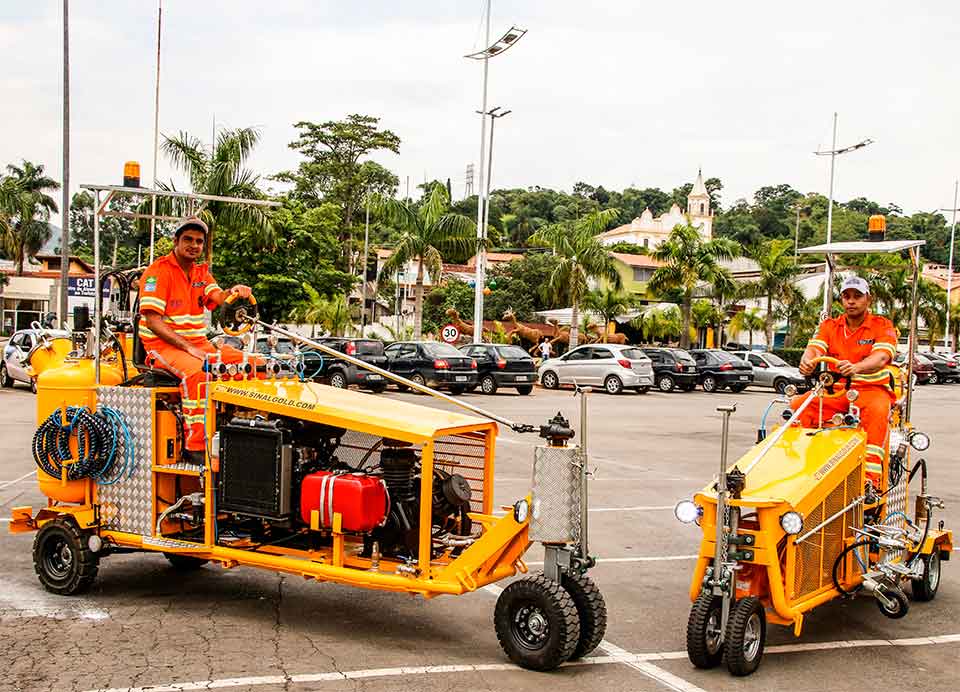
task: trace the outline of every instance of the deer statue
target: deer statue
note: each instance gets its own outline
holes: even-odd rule
[[[474,336],[474,329],[472,324],[464,322],[460,319],[459,312],[454,308],[448,308],[445,313],[451,324],[457,327],[457,328],[463,336]]]
[[[613,344],[623,345],[627,344],[627,338],[625,334],[619,333],[607,334],[605,329],[599,325],[592,324],[587,328],[591,336],[590,343],[594,343],[603,342]]]
[[[510,336],[519,338],[535,345],[539,343],[543,335],[539,329],[528,327],[517,320],[513,310],[507,310],[503,315],[503,324],[505,329]]]

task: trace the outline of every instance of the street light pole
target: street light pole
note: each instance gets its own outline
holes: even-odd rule
[[[370,190],[368,184],[366,192],[366,212],[364,242],[364,248],[362,274],[362,282],[361,337],[364,336],[364,329],[367,323],[367,283],[368,261],[369,233],[370,211],[369,204]]]
[[[950,244],[948,264],[946,294],[945,344],[951,344],[950,323],[952,281],[954,260],[955,230],[956,226],[958,198],[958,191],[960,191],[960,181],[955,181],[955,188],[954,203],[952,211],[952,220],[950,238]],[[956,352],[957,348],[955,341],[949,349],[951,353]]]
[[[69,39],[68,0],[63,0],[63,109],[62,154],[63,158],[61,220],[62,229],[61,248],[60,285],[58,300],[58,326],[62,328],[68,318],[68,294],[70,243],[69,215],[70,211],[69,178]]]
[[[511,110],[499,112],[500,108],[499,106],[492,109],[485,114],[490,116],[490,132],[487,156],[487,161],[488,167],[486,181],[484,212],[483,218],[484,238],[489,227],[489,216],[490,196],[492,176],[492,157],[494,137],[494,127],[496,119],[503,117],[511,113]]]

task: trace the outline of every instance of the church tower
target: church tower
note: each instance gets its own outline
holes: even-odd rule
[[[713,217],[710,204],[710,197],[702,178],[702,171],[698,169],[698,174],[687,200],[687,214],[692,224],[700,227],[701,234],[707,239],[712,238],[712,223]]]

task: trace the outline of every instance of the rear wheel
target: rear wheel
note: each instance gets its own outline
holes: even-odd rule
[[[330,386],[343,389],[348,388],[347,378],[343,372],[338,370],[330,374],[329,381]]]
[[[533,385],[526,385],[522,386],[518,386],[516,389],[519,394],[524,395],[529,395],[533,389]]]
[[[622,393],[623,389],[623,383],[621,379],[613,374],[604,380],[604,389],[609,394],[616,395]]]
[[[0,386],[7,388],[12,388],[14,385],[14,380],[9,374],[6,367],[5,363],[0,363]]]
[[[164,556],[169,562],[173,569],[179,572],[187,572],[194,571],[201,568],[208,563],[207,559],[198,558],[181,554],[165,552]]]
[[[691,609],[688,619],[686,634],[686,643],[688,656],[692,664],[698,668],[705,669],[714,668],[722,662],[724,645],[721,639],[722,599],[707,592],[701,592]]]
[[[564,573],[561,579],[561,584],[571,597],[578,613],[580,624],[580,634],[575,648],[569,660],[576,660],[591,653],[601,642],[605,634],[607,619],[607,611],[604,599],[600,591],[593,581],[586,575],[576,575]]]
[[[940,383],[939,375],[935,372],[934,372],[929,375],[928,383],[931,384],[935,385]]]
[[[708,375],[703,378],[702,385],[704,391],[706,392],[713,393],[719,390],[720,388],[719,384],[714,376]]]
[[[922,557],[923,565],[923,571],[922,576],[918,579],[912,580],[911,585],[913,598],[917,601],[930,601],[934,599],[939,588],[941,563],[939,550],[935,548],[933,553]]]
[[[665,374],[666,375],[660,375],[657,380],[657,386],[660,391],[665,392],[669,392],[673,390],[675,386],[675,382],[673,377]]]
[[[577,647],[580,635],[580,625],[577,609],[571,596],[560,584],[542,575],[515,580],[500,594],[495,607],[494,622],[498,640],[511,661],[524,668],[541,671],[553,670],[569,659]]]
[[[787,379],[779,378],[774,381],[773,386],[774,390],[779,394],[785,394],[785,391],[788,384]]]
[[[33,555],[34,567],[41,583],[47,591],[61,595],[74,595],[87,591],[94,581],[98,571],[98,557],[88,547],[86,537],[71,520],[60,517],[45,524],[38,532],[34,542]]]
[[[426,381],[423,375],[419,373],[414,373],[409,379],[418,385],[422,386],[426,386]],[[418,389],[416,393],[422,393]]]
[[[764,650],[766,624],[764,607],[756,597],[751,596],[738,600],[730,615],[727,625],[723,657],[730,673],[737,676],[751,675],[759,666]]]
[[[541,377],[541,383],[544,388],[549,389],[557,389],[559,385],[559,380],[556,373],[547,370]]]
[[[491,395],[496,393],[498,386],[495,378],[491,375],[486,375],[481,379],[480,384],[481,391],[485,394],[489,394]]]

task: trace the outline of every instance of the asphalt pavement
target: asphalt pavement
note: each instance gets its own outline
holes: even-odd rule
[[[546,675],[512,667],[497,643],[492,621],[497,588],[431,600],[320,583],[248,568],[226,569],[210,566],[187,575],[174,572],[160,554],[115,555],[103,561],[94,589],[81,597],[57,597],[39,587],[31,562],[32,534],[9,535],[0,527],[0,690],[171,690],[227,688],[241,690],[426,690],[639,690],[858,690],[868,687],[935,690],[956,689],[956,661],[960,659],[960,563],[945,563],[939,595],[932,603],[914,603],[904,620],[888,620],[869,599],[830,603],[808,615],[800,639],[785,627],[769,626],[764,663],[751,678],[731,678],[725,669],[695,670],[685,656],[684,631],[690,604],[687,593],[700,529],[675,522],[672,505],[704,485],[719,463],[720,419],[716,405],[737,402],[731,430],[731,456],[740,454],[754,442],[758,420],[773,393],[752,389],[742,393],[590,394],[588,447],[592,466],[590,531],[591,549],[601,560],[591,574],[603,592],[610,613],[605,642],[591,657]],[[960,470],[954,462],[960,445],[960,384],[918,388],[913,421],[930,435],[931,490],[947,503],[940,517],[950,526],[960,526]],[[35,424],[33,395],[20,387],[0,392],[0,517],[9,518],[12,506],[44,504],[33,480],[29,447]],[[466,395],[463,399],[518,421],[540,424],[559,411],[577,423],[579,405],[570,391],[537,391],[532,394]],[[496,505],[509,505],[529,489],[535,437],[501,430],[497,451]],[[388,393],[392,397],[443,408],[449,405],[419,395]],[[543,555],[536,545],[526,557],[534,571]]]

